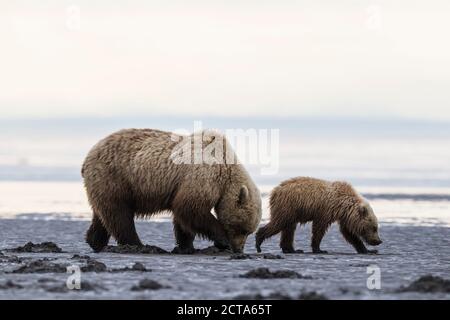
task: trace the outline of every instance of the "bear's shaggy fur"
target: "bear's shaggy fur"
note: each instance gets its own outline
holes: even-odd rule
[[[225,160],[226,154],[218,156],[223,162],[209,164],[201,163],[179,163],[173,161],[174,151],[183,139],[188,138],[187,146],[192,147],[196,138],[202,139],[200,144],[205,148],[218,137],[224,141],[224,150],[236,160],[236,156],[224,137],[215,132],[207,131],[188,136],[150,129],[130,129],[117,132],[103,139],[92,148],[83,164],[82,173],[89,201],[93,210],[93,220],[85,238],[94,251],[101,251],[106,245],[112,235],[120,245],[142,245],[136,232],[134,221],[134,216],[148,216],[170,210],[173,214],[174,229],[177,245],[174,252],[185,253],[194,253],[193,241],[196,234],[214,241],[217,246],[231,245],[232,249],[237,252],[242,250],[248,235],[255,231],[261,219],[261,201],[259,191],[241,164]],[[190,152],[195,153],[197,149],[193,148]],[[213,208],[217,218],[211,213]]]
[[[379,237],[377,219],[372,209],[367,201],[355,191],[351,185],[345,182],[332,182],[306,177],[298,177],[283,182],[272,191],[270,198],[271,220],[267,225],[259,229],[256,235],[256,247],[259,253],[262,242],[267,238],[281,232],[280,246],[284,253],[293,253],[302,251],[295,251],[293,244],[295,231],[297,223],[303,224],[312,221],[312,249],[314,253],[326,253],[320,249],[320,242],[331,224],[335,222],[339,223],[341,232],[346,240],[355,248],[358,253],[376,253],[376,250],[369,251],[365,246],[362,240],[371,245],[378,245],[382,242]]]

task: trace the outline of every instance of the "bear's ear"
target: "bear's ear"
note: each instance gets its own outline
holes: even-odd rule
[[[367,208],[364,206],[360,206],[359,209],[359,214],[363,217],[367,216],[368,212]]]
[[[241,205],[245,204],[248,200],[249,194],[248,188],[244,185],[243,185],[240,190],[239,198],[238,200],[238,204]]]

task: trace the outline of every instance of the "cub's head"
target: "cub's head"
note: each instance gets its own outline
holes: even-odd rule
[[[359,206],[359,213],[358,211],[359,219],[359,225],[360,235],[363,240],[368,244],[373,246],[380,245],[382,241],[379,236],[378,231],[378,221],[375,215],[373,210],[370,205],[367,201],[363,201]]]
[[[237,190],[230,190],[222,199],[215,209],[217,214],[218,220],[222,223],[228,238],[229,243],[234,252],[242,252],[248,236],[254,232],[255,232],[260,222],[262,213],[261,208],[261,199],[260,194],[257,188],[243,185]]]

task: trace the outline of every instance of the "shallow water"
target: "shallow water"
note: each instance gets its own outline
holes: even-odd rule
[[[54,219],[77,220],[88,220],[91,216],[91,211],[89,207],[82,182],[17,182],[0,182],[0,218],[36,219],[43,220]],[[445,188],[398,188],[363,187],[357,189],[369,199],[380,221],[384,222],[420,225],[445,225],[450,226],[450,191]],[[268,195],[272,186],[260,185],[263,196],[263,220],[267,220],[269,216],[268,203]],[[160,215],[151,219],[154,220],[168,219],[169,215]]]

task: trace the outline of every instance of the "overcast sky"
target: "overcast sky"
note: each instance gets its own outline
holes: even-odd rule
[[[447,38],[450,27],[450,0],[325,1],[310,0],[300,1],[117,1],[106,0],[66,1],[14,1],[0,0],[0,105],[2,117],[23,117],[114,115],[241,115],[298,116],[311,115],[411,117],[415,118],[450,119],[450,43]]]

